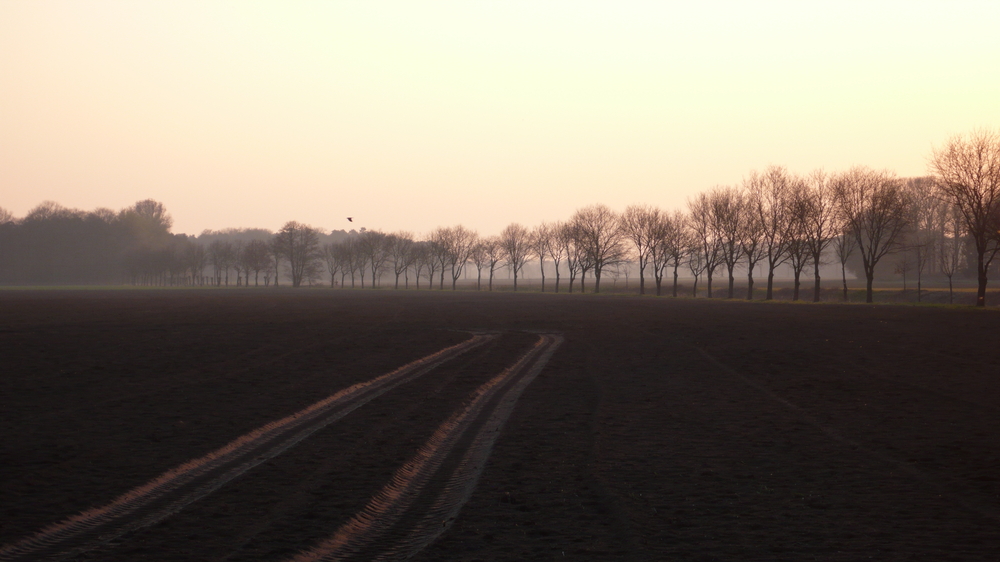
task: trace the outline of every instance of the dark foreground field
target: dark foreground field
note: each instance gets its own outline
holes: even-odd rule
[[[471,338],[468,331],[493,333],[487,342],[376,397],[272,457],[256,456],[258,464],[157,523],[119,533],[104,543],[96,530],[75,558],[99,560],[286,560],[329,539],[426,446],[430,437],[454,413],[471,404],[471,393],[523,356],[545,332],[560,332],[565,339],[517,401],[463,509],[415,560],[996,560],[1000,554],[1000,314],[995,310],[776,304],[602,296],[365,291],[203,291],[0,292],[0,546],[1,559],[31,560],[56,550],[15,551],[11,545],[76,513],[103,505],[170,470],[339,391]],[[449,490],[435,475],[413,500],[413,509],[427,508],[432,490]],[[427,516],[402,513],[390,533],[403,534]],[[357,555],[374,559],[391,535]],[[445,459],[439,474],[450,475],[459,462]]]

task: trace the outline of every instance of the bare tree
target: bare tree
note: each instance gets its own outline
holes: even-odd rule
[[[573,287],[576,277],[580,273],[581,251],[577,241],[577,237],[575,233],[575,226],[571,223],[565,223],[560,226],[557,233],[557,242],[566,260],[567,268],[569,275],[569,293],[573,293]]]
[[[947,211],[946,201],[939,197],[932,178],[911,178],[904,183],[910,202],[910,215],[909,226],[906,230],[905,251],[911,255],[904,258],[912,262],[912,269],[917,275],[917,301],[922,302],[922,278],[927,266],[932,264],[935,254],[938,250],[938,243],[943,234]]]
[[[213,273],[214,285],[221,286],[224,278],[227,287],[229,283],[228,274],[230,268],[235,260],[235,251],[232,242],[220,240],[215,240],[208,246],[208,258],[213,267]]]
[[[546,283],[545,270],[544,266],[546,257],[551,256],[553,243],[552,244],[553,235],[551,226],[545,222],[536,227],[531,232],[531,246],[532,252],[539,260],[541,279],[541,291],[545,292]]]
[[[243,240],[236,240],[232,242],[233,253],[232,260],[232,267],[236,273],[236,285],[240,287],[242,279],[242,272],[246,272],[247,285],[249,285],[249,268],[247,267],[246,256],[244,255],[245,243]]]
[[[879,260],[889,253],[896,250],[902,234],[909,221],[908,196],[901,183],[890,171],[875,171],[865,167],[856,167],[834,177],[832,183],[839,214],[848,231],[855,239],[862,258],[866,279],[866,302],[873,303],[873,282],[875,268]]]
[[[605,266],[617,264],[623,257],[625,253],[624,239],[618,215],[605,205],[599,204],[578,209],[570,221],[573,227],[577,245],[583,250],[583,256],[586,261],[581,264],[581,268],[584,272],[592,267],[594,271],[595,283],[594,292],[599,294],[602,272]],[[583,274],[581,274],[581,291],[583,283]]]
[[[413,249],[414,245],[413,235],[409,232],[397,232],[389,235],[387,239],[388,253],[392,261],[392,267],[395,277],[394,288],[399,290],[399,281],[400,275],[403,275],[413,263],[415,257]]]
[[[984,129],[975,131],[968,135],[958,135],[951,138],[941,149],[933,151],[930,165],[941,193],[957,207],[963,219],[963,225],[973,244],[977,260],[976,269],[978,285],[976,306],[984,306],[989,267],[1000,250],[1000,133]]]
[[[788,233],[787,254],[789,263],[793,271],[793,301],[799,301],[802,272],[811,259],[811,247],[809,243],[810,217],[812,210],[812,192],[805,181],[797,181],[792,184],[788,201],[788,219],[790,223]]]
[[[204,269],[208,262],[208,256],[204,246],[195,242],[187,247],[185,253],[184,258],[188,269],[191,273],[193,284],[201,285],[205,282],[203,277]]]
[[[663,224],[662,211],[658,208],[647,205],[633,205],[626,208],[621,217],[621,227],[625,237],[631,241],[634,247],[637,260],[639,279],[639,295],[645,295],[645,274],[646,266],[654,256],[661,237]]]
[[[846,277],[846,264],[852,254],[857,247],[857,239],[845,229],[842,233],[834,238],[833,242],[835,252],[841,266],[842,274],[842,280],[843,300],[848,302],[848,289]]]
[[[318,270],[318,262],[321,256],[319,245],[319,233],[316,228],[293,221],[288,221],[274,237],[274,247],[275,253],[288,262],[290,275],[293,287],[300,287],[303,281],[310,281]]]
[[[470,255],[474,248],[477,242],[479,237],[477,233],[460,225],[447,229],[446,239],[448,258],[451,271],[452,291],[456,290],[457,281],[470,259]]]
[[[742,257],[741,236],[743,225],[746,220],[746,208],[743,195],[738,189],[731,187],[717,187],[708,193],[707,200],[709,212],[711,229],[720,246],[720,257],[727,268],[728,276],[728,298],[734,298],[734,269]]]
[[[697,297],[699,277],[706,271],[706,256],[699,242],[698,246],[690,248],[686,253],[687,257],[687,264],[693,276],[692,297]]]
[[[255,286],[259,286],[259,275],[261,271],[267,270],[270,266],[271,259],[267,243],[263,240],[255,239],[249,241],[244,249],[244,257],[248,271],[253,271],[255,276]]]
[[[371,274],[371,287],[376,288],[382,272],[390,255],[389,250],[389,241],[386,234],[377,230],[365,230],[358,235],[357,242],[357,247],[360,254],[364,257]]]
[[[938,255],[940,272],[948,278],[949,286],[949,304],[953,304],[953,278],[955,274],[964,264],[967,247],[966,237],[962,231],[963,229],[964,218],[958,209],[952,206],[946,214],[946,229],[948,233],[941,242]]]
[[[483,268],[488,264],[488,255],[486,245],[484,239],[479,239],[473,247],[470,253],[470,259],[477,269],[477,291],[481,291],[481,281]]]
[[[820,302],[821,286],[820,267],[823,254],[825,250],[836,237],[840,229],[832,199],[832,194],[826,174],[821,169],[813,172],[809,179],[811,189],[808,192],[807,207],[805,211],[805,239],[809,249],[814,270],[814,287],[813,302]]]
[[[662,213],[660,219],[660,225],[657,236],[657,242],[654,247],[650,257],[656,285],[656,295],[660,296],[662,292],[662,280],[667,267],[672,266],[673,270],[673,284],[672,295],[675,299],[678,295],[678,270],[692,243],[687,217],[680,211],[676,210],[672,213]]]
[[[788,251],[793,225],[790,214],[790,195],[795,185],[803,180],[789,174],[784,167],[770,166],[762,173],[752,172],[747,183],[748,191],[748,209],[758,222],[757,226],[762,236],[762,253],[768,269],[766,300],[773,299],[773,281],[775,269],[789,259]]]
[[[701,267],[707,278],[707,298],[713,298],[713,281],[715,269],[723,263],[722,244],[715,230],[710,201],[706,193],[699,193],[694,199],[688,201],[689,211],[689,221],[692,237],[692,244],[689,251],[698,251],[701,255],[701,259],[696,261]],[[688,259],[690,265],[692,259],[690,255]]]
[[[442,253],[437,243],[432,240],[426,240],[421,245],[420,262],[427,271],[428,289],[433,289],[433,281],[439,262],[438,257]],[[443,272],[442,277],[443,280]]]
[[[499,268],[499,264],[503,261],[505,253],[499,236],[492,236],[487,238],[483,239],[482,243],[486,258],[486,262],[489,272],[489,291],[493,291],[493,282],[496,270]]]
[[[547,242],[548,254],[553,263],[555,272],[555,293],[560,292],[561,272],[561,264],[566,256],[564,244],[562,242],[562,232],[564,229],[564,223],[558,222],[548,226],[548,233]]]
[[[337,243],[329,243],[322,246],[322,256],[328,272],[330,276],[330,288],[336,287],[336,278],[338,273],[342,272],[346,265],[342,259],[341,245]]]
[[[505,262],[507,266],[512,272],[514,281],[514,290],[517,291],[518,281],[518,277],[530,254],[531,250],[531,239],[530,232],[524,227],[517,223],[512,223],[506,227],[500,234],[500,243],[503,253]]]

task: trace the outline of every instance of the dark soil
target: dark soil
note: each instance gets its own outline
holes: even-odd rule
[[[344,388],[466,339],[465,330],[498,330],[503,337],[371,402],[176,515],[87,556],[99,560],[273,560],[287,557],[327,537],[358,511],[474,388],[515,361],[536,338],[525,330],[562,331],[567,339],[522,397],[497,443],[475,493],[449,531],[416,558],[420,560],[996,560],[1000,545],[1000,311],[879,305],[816,305],[612,296],[270,289],[258,290],[0,292],[0,544],[10,543],[79,511],[102,504],[163,472]]]

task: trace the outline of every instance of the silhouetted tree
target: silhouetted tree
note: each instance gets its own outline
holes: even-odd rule
[[[788,248],[792,238],[792,233],[795,223],[791,215],[790,205],[792,192],[802,180],[789,174],[785,168],[777,166],[769,166],[763,173],[751,172],[747,183],[748,195],[747,200],[749,213],[754,217],[761,235],[761,247],[763,258],[768,268],[766,300],[773,299],[773,280],[775,269],[789,259]]]
[[[579,209],[570,219],[577,246],[583,251],[581,267],[582,272],[591,267],[594,269],[595,281],[594,292],[599,294],[602,271],[606,266],[619,263],[625,252],[624,237],[618,215],[605,205],[599,204]],[[581,292],[583,289],[583,275],[581,275]]]
[[[318,272],[318,261],[321,257],[319,245],[319,233],[316,228],[293,221],[288,221],[275,236],[273,249],[280,258],[288,262],[288,269],[292,282],[292,287],[299,288],[304,281],[308,281]]]
[[[838,221],[827,176],[822,170],[815,170],[809,178],[809,184],[808,197],[805,203],[804,227],[805,241],[809,249],[814,270],[814,289],[813,302],[819,302],[821,295],[821,284],[820,267],[824,251],[842,229]]]
[[[388,240],[388,252],[393,265],[392,267],[395,277],[394,288],[398,290],[399,286],[399,277],[404,274],[413,263],[415,257],[413,249],[414,242],[412,233],[406,232],[397,232],[389,235]]]
[[[541,279],[541,291],[545,292],[546,283],[545,268],[544,266],[546,257],[550,257],[552,246],[552,240],[553,236],[551,226],[546,223],[542,223],[536,227],[531,232],[531,248],[533,253],[539,260]]]
[[[715,269],[723,263],[722,243],[714,227],[711,205],[706,194],[702,193],[688,202],[689,208],[689,213],[693,244],[690,251],[698,251],[701,255],[701,259],[696,261],[706,275],[707,281],[707,298],[713,298],[713,279]],[[689,256],[689,264],[693,258]]]
[[[528,258],[531,250],[531,239],[530,232],[524,227],[516,222],[506,226],[500,234],[499,239],[506,265],[512,271],[514,282],[514,291],[517,290],[519,274]]]
[[[639,277],[639,295],[645,295],[645,272],[647,264],[654,255],[662,233],[662,211],[658,208],[647,205],[633,205],[626,208],[621,217],[621,228],[624,236],[633,243],[637,260]]]
[[[976,272],[978,284],[976,306],[985,306],[985,297],[990,265],[1000,250],[1000,133],[984,129],[975,131],[968,135],[958,135],[951,138],[942,148],[933,151],[930,165],[935,177],[938,189],[961,213],[964,228],[970,237],[976,256]]]
[[[846,172],[836,175],[832,181],[838,211],[849,233],[854,237],[862,259],[867,282],[866,289],[866,302],[873,303],[873,282],[875,267],[880,259],[897,248],[900,236],[909,222],[908,197],[901,184],[890,171],[879,172],[863,167],[856,167]]]

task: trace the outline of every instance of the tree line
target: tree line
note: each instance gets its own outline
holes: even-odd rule
[[[845,301],[848,269],[859,270],[866,280],[866,302],[872,302],[874,277],[887,256],[893,256],[894,272],[916,277],[919,301],[923,276],[931,273],[947,277],[951,296],[952,278],[967,272],[977,279],[977,306],[984,306],[988,276],[1000,246],[1000,135],[984,130],[954,137],[931,155],[929,178],[898,178],[891,171],[857,167],[841,172],[798,175],[778,165],[749,173],[738,186],[716,186],[689,199],[687,209],[667,211],[648,205],[632,205],[619,214],[601,203],[581,208],[566,220],[528,228],[514,222],[494,236],[483,236],[461,225],[436,228],[421,239],[408,232],[326,232],[291,220],[275,233],[260,229],[206,232],[197,238],[169,233],[171,221],[161,203],[148,200],[117,212],[101,209],[86,214],[46,202],[18,220],[0,209],[0,283],[124,282],[138,284],[221,285],[279,285],[282,278],[293,287],[329,281],[330,286],[416,288],[456,289],[458,280],[474,271],[477,290],[493,290],[497,271],[508,271],[515,291],[528,263],[538,263],[542,290],[564,291],[599,292],[607,269],[634,263],[642,295],[650,281],[661,296],[667,277],[671,296],[678,296],[680,273],[692,276],[694,295],[703,279],[709,297],[714,296],[718,277],[724,276],[726,298],[735,298],[736,272],[746,274],[746,298],[753,299],[757,269],[765,275],[765,299],[773,299],[775,271],[788,266],[794,275],[793,300],[799,300],[803,274],[812,276],[812,301],[820,301],[822,263],[839,263]]]

